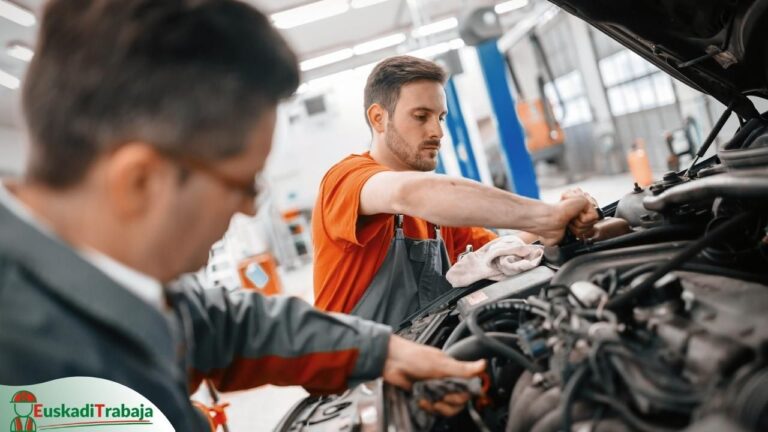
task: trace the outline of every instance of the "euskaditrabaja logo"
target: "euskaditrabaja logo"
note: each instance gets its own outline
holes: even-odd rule
[[[0,397],[12,390],[12,395],[5,401],[10,401],[8,409],[3,409],[0,404],[0,420],[5,420],[4,412],[9,414],[10,432],[32,432],[63,429],[69,431],[86,430],[90,432],[99,431],[119,432],[136,430],[147,431],[174,431],[165,416],[150,402],[134,391],[122,385],[99,379],[79,377],[53,381],[48,383],[16,388],[0,386]],[[0,422],[0,432],[5,430]]]

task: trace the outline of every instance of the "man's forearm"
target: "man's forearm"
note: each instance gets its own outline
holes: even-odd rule
[[[440,225],[451,226],[484,226],[498,228],[516,229],[535,233],[543,227],[549,227],[556,223],[555,206],[535,200],[522,197],[500,189],[489,187],[477,182],[448,176],[418,173],[411,176],[402,184],[398,201],[399,212],[424,219]]]

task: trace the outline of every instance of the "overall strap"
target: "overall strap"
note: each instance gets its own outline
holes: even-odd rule
[[[397,232],[397,230],[402,230],[404,217],[402,214],[395,214],[394,217],[395,232]]]
[[[441,229],[440,225],[434,225],[435,236],[435,240],[442,240],[442,236]]]

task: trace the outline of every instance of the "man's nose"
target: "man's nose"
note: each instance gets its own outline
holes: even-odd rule
[[[440,140],[444,135],[442,124],[439,118],[435,117],[433,122],[430,122],[430,139]]]

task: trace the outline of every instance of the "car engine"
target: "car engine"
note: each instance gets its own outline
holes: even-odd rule
[[[415,408],[414,395],[375,381],[341,395],[309,398],[287,416],[279,430],[292,431],[311,430],[554,431],[768,431],[768,141],[768,121],[758,118],[745,122],[734,138],[719,149],[718,154],[685,172],[671,172],[647,188],[637,187],[616,203],[603,209],[606,218],[600,222],[597,237],[586,240],[567,238],[560,246],[547,248],[542,266],[500,282],[485,281],[451,291],[406,321],[397,332],[404,337],[442,349],[461,360],[488,359],[488,368],[478,395],[462,414],[451,418],[437,418]]]

